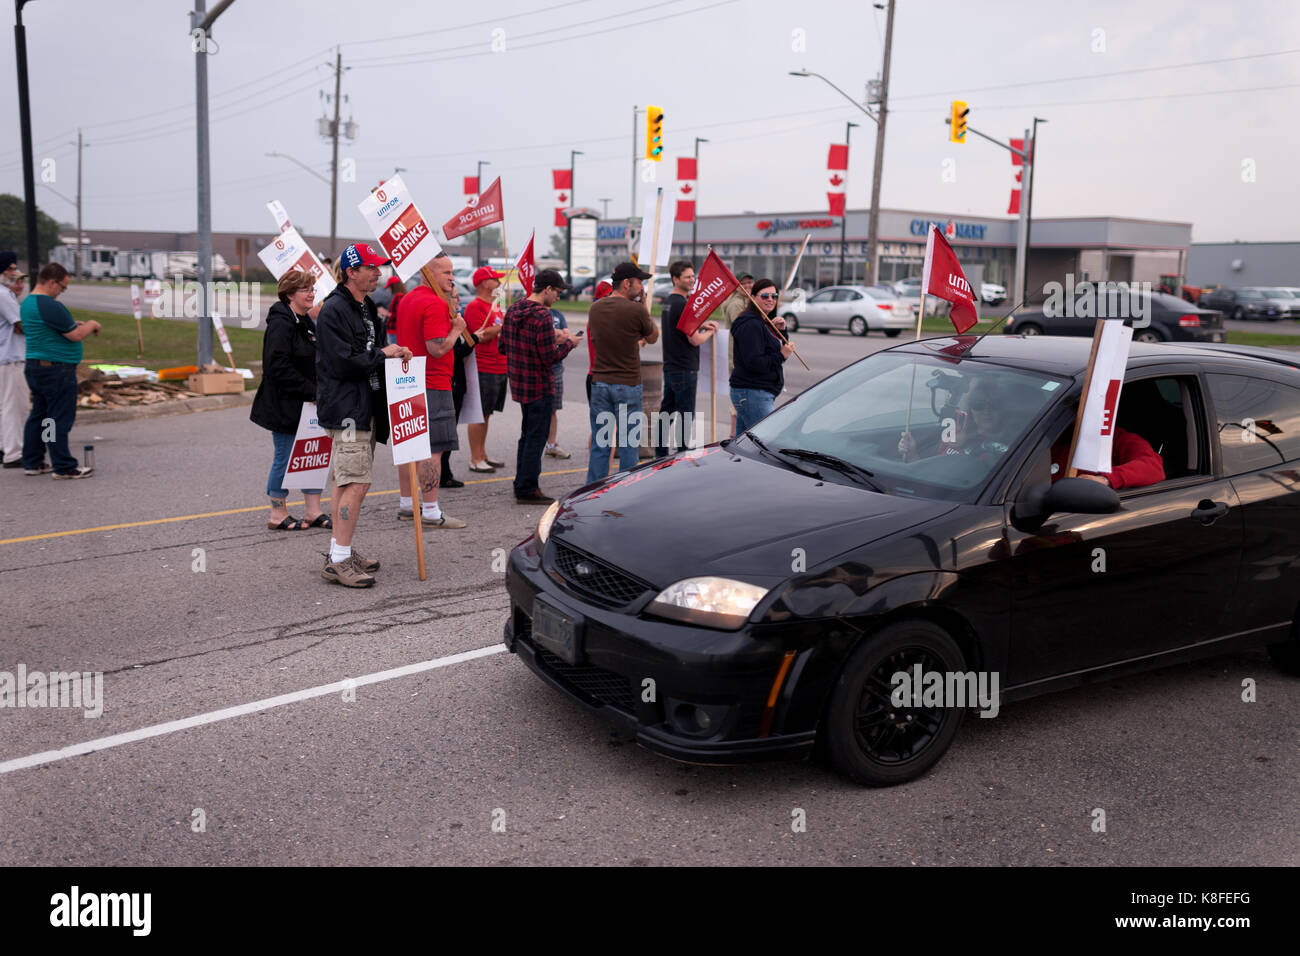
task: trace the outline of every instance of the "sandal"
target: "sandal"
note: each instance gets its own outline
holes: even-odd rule
[[[481,463],[475,462],[471,462],[468,470],[479,473],[492,473],[496,471],[495,467],[485,462]]]
[[[331,529],[333,528],[331,517],[323,512],[309,522],[304,518],[305,527],[310,528],[319,528]]]
[[[307,526],[305,522],[290,515],[283,519],[279,524],[267,523],[268,530],[281,531],[297,531],[302,530]]]

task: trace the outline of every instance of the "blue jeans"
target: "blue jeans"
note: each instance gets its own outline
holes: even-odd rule
[[[687,424],[686,415],[694,416],[697,390],[698,372],[682,370],[665,370],[663,374],[663,396],[661,400],[658,443],[656,449],[656,457],[667,457],[674,445],[680,450],[684,450],[689,444],[691,436],[691,426]]]
[[[69,449],[69,434],[75,420],[77,392],[76,365],[71,363],[48,363],[44,365],[33,359],[27,359],[25,367],[25,378],[31,394],[32,408],[24,428],[23,438],[22,465],[27,470],[38,470],[44,462],[47,444],[54,473],[65,474],[74,472],[80,465]],[[45,442],[46,420],[53,420],[53,440]]]
[[[520,403],[522,415],[521,433],[517,448],[516,476],[513,483],[515,496],[520,497],[531,494],[539,490],[541,464],[543,452],[551,421],[554,398],[550,394],[528,403]]]
[[[740,437],[746,431],[773,411],[776,397],[770,392],[759,389],[741,389],[732,387],[730,391],[732,403],[737,414],[736,436]]]
[[[295,435],[291,433],[272,432],[274,451],[273,461],[268,478],[266,493],[271,499],[287,499],[289,492],[281,486],[287,466],[293,447]],[[304,489],[303,494],[320,494],[322,489]]]
[[[619,450],[619,470],[628,470],[638,465],[638,443],[632,443],[629,438],[639,438],[645,433],[642,418],[642,387],[593,382],[589,405],[592,439],[586,483],[593,483],[608,476],[608,463],[611,447],[616,443]]]

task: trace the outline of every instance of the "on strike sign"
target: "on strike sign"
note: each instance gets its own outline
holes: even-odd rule
[[[395,175],[363,200],[358,207],[380,245],[391,260],[399,278],[406,281],[437,255],[441,248],[425,220],[416,207],[400,176]]]
[[[405,361],[393,358],[385,360],[385,369],[390,430],[390,445],[394,464],[398,465],[425,460],[432,456],[429,434],[429,424],[425,392],[425,357],[421,356]]]
[[[316,405],[312,402],[304,402],[292,450],[282,484],[285,489],[323,489],[328,478],[332,447],[332,440],[318,422]]]
[[[295,227],[289,226],[275,239],[258,253],[259,258],[277,281],[291,269],[297,268],[312,275],[315,281],[315,302],[320,305],[337,285]]]

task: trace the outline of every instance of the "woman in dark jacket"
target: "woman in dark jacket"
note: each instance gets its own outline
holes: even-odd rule
[[[784,387],[783,364],[794,348],[779,339],[768,323],[752,304],[734,320],[731,330],[734,356],[734,367],[730,377],[731,398],[737,414],[736,435],[740,436],[773,410],[776,398]],[[778,329],[785,329],[784,319],[775,315],[779,291],[772,279],[760,279],[754,283],[751,294]]]
[[[305,519],[290,516],[286,507],[288,491],[281,486],[300,420],[303,403],[316,401],[316,339],[314,323],[309,316],[314,296],[314,278],[308,273],[294,268],[280,279],[277,290],[278,300],[268,311],[263,348],[263,375],[251,409],[250,420],[272,432],[274,454],[266,491],[272,505],[267,527],[272,530],[290,531],[313,527],[332,528],[330,516],[322,512],[320,504],[321,489],[304,489]]]

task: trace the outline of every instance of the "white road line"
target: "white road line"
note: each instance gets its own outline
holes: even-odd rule
[[[404,677],[506,651],[505,645],[499,643],[487,647],[404,666],[260,700],[96,739],[62,748],[0,762],[0,774],[26,769],[200,726],[214,723],[358,687]]]

